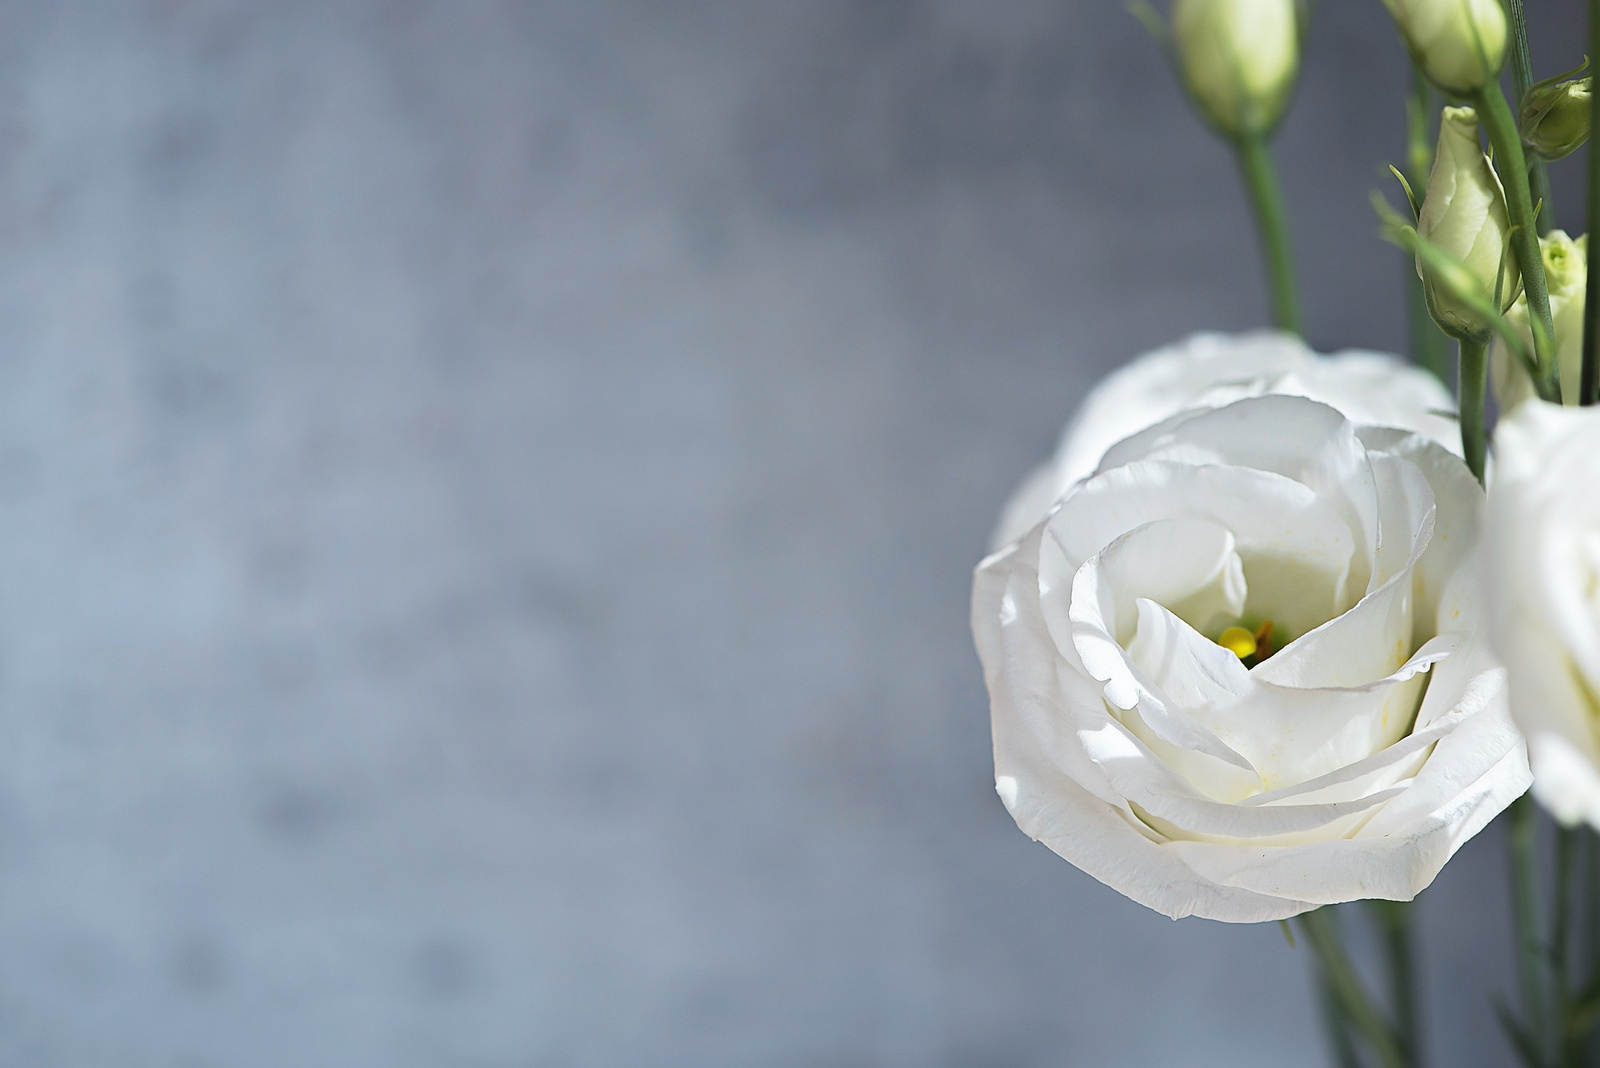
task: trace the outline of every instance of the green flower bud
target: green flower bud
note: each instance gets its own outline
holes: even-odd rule
[[[1519,120],[1523,141],[1535,153],[1548,160],[1556,160],[1567,156],[1587,141],[1590,133],[1591,77],[1534,86],[1526,95],[1521,106]]]
[[[1295,83],[1299,58],[1299,12],[1296,0],[1177,0],[1173,10],[1173,39],[1177,61],[1185,86],[1200,109],[1222,132],[1232,137],[1262,135],[1274,127],[1284,112]]]
[[[1587,235],[1572,239],[1564,231],[1554,230],[1541,240],[1541,257],[1544,264],[1555,337],[1562,400],[1569,404],[1577,404],[1586,305]],[[1520,361],[1497,338],[1492,356],[1493,377],[1496,396],[1502,411],[1507,411],[1534,393],[1532,383]],[[1506,318],[1516,329],[1530,351],[1533,343],[1525,295],[1506,312]]]
[[[1507,21],[1501,0],[1384,0],[1417,64],[1435,85],[1449,93],[1465,95],[1496,79],[1504,62],[1507,40]]]
[[[1438,145],[1417,225],[1419,235],[1458,261],[1461,269],[1450,272],[1451,278],[1438,278],[1417,259],[1417,270],[1423,281],[1429,309],[1442,330],[1453,337],[1482,339],[1488,335],[1491,323],[1451,293],[1464,287],[1492,303],[1498,287],[1500,310],[1508,308],[1520,293],[1521,277],[1509,242],[1510,228],[1504,191],[1496,172],[1480,146],[1478,121],[1472,108],[1445,107],[1442,112]]]

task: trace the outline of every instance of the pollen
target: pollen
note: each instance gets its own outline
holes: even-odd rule
[[[1272,640],[1274,623],[1269,619],[1264,621],[1254,634],[1254,639],[1258,661],[1266,659],[1272,655]]]
[[[1254,656],[1257,650],[1257,638],[1248,628],[1235,625],[1225,629],[1217,639],[1217,644],[1234,653],[1241,661]]]

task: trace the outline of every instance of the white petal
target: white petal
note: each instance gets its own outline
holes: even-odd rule
[[[1348,567],[1364,587],[1375,555],[1378,526],[1376,487],[1367,459],[1367,449],[1356,436],[1355,428],[1334,409],[1300,397],[1273,396],[1238,402],[1219,409],[1183,413],[1127,439],[1108,451],[1102,461],[1101,471],[1140,460],[1169,460],[1195,465],[1234,465],[1280,475],[1305,488],[1343,521],[1354,549]]]
[[[1600,828],[1600,774],[1592,757],[1577,750],[1564,735],[1551,732],[1537,732],[1528,737],[1529,759],[1535,776],[1533,792],[1537,800],[1563,825],[1573,826],[1583,821]]]
[[[1391,430],[1371,429],[1358,432],[1367,446],[1410,462],[1428,481],[1433,490],[1434,510],[1433,532],[1426,551],[1417,562],[1412,586],[1416,596],[1414,643],[1420,644],[1436,633],[1475,631],[1481,617],[1481,597],[1475,561],[1484,520],[1485,497],[1482,489],[1461,460],[1435,444],[1420,437]]]
[[[1215,788],[1230,791],[1255,789],[1256,779],[1247,762],[1183,712],[1129,657],[1117,633],[1133,636],[1136,625],[1120,621],[1122,602],[1134,619],[1142,619],[1153,602],[1139,593],[1168,591],[1183,599],[1193,596],[1195,583],[1227,583],[1233,538],[1215,525],[1188,521],[1159,521],[1132,530],[1088,562],[1070,580],[1070,599],[1064,619],[1061,611],[1064,580],[1050,576],[1062,567],[1063,558],[1050,541],[1043,542],[1040,585],[1042,610],[1057,646],[1070,646],[1087,674],[1104,685],[1105,700],[1119,709],[1140,709],[1140,721],[1154,736],[1177,750],[1198,753],[1232,768],[1192,768],[1197,775],[1221,774],[1226,781]],[[1163,548],[1185,554],[1177,561],[1162,558]],[[1183,533],[1191,534],[1193,540],[1179,550]],[[1244,669],[1233,657],[1233,669],[1241,679]],[[1204,643],[1225,656],[1233,656],[1211,643]],[[1234,781],[1245,772],[1244,785]]]
[[[1106,451],[1117,442],[1188,409],[1220,407],[1243,398],[1275,394],[1301,396],[1330,405],[1359,425],[1399,428],[1422,435],[1459,454],[1460,432],[1453,418],[1454,401],[1433,376],[1385,354],[1352,351],[1319,358],[1292,336],[1265,331],[1241,335],[1200,334],[1134,360],[1107,378],[1091,392],[1064,433],[1054,459],[1025,478],[1007,502],[989,544],[993,550],[1018,538],[1046,515],[1051,505],[1082,479],[1094,473]]]
[[[1239,335],[1198,334],[1176,344],[1138,358],[1111,375],[1091,392],[1063,434],[1056,458],[1063,489],[1092,473],[1111,445],[1185,409],[1218,407],[1242,398],[1274,394],[1302,396],[1333,406],[1358,425],[1397,427],[1429,437],[1449,449],[1459,451],[1460,429],[1448,413],[1455,411],[1454,399],[1433,376],[1389,355],[1354,351],[1319,358],[1294,336],[1264,331]]]
[[[1583,818],[1600,828],[1600,806],[1595,805],[1593,781],[1600,777],[1600,584],[1600,408],[1568,409],[1530,399],[1502,420],[1496,434],[1497,466],[1490,496],[1489,557],[1485,568],[1495,649],[1507,662],[1514,715],[1531,742],[1536,797],[1564,823]]]
[[[1145,597],[1166,605],[1183,605],[1193,612],[1202,630],[1213,624],[1218,630],[1235,620],[1244,609],[1247,589],[1233,534],[1218,523],[1198,519],[1182,518],[1149,522],[1118,537],[1083,565],[1093,577],[1074,576],[1074,582],[1085,582],[1100,592],[1094,613],[1107,612],[1104,624],[1118,643],[1131,641],[1140,614],[1136,602]]]
[[[1122,439],[1194,405],[1201,395],[1223,383],[1245,383],[1245,396],[1267,391],[1259,383],[1292,368],[1298,368],[1312,358],[1303,343],[1292,335],[1266,331],[1236,336],[1201,334],[1134,360],[1108,377],[1091,392],[1064,433],[1055,460],[1068,486],[1094,472],[1106,450]]]
[[[1127,648],[1128,658],[1148,678],[1162,698],[1182,708],[1198,708],[1232,704],[1247,695],[1251,688],[1250,674],[1235,654],[1201,635],[1165,607],[1147,598],[1139,598],[1137,634]]]
[[[1139,461],[1104,472],[1075,487],[1048,521],[1040,566],[1051,627],[1064,640],[1065,604],[1058,615],[1047,600],[1067,588],[1078,567],[1124,533],[1154,521],[1179,518],[1200,519],[1227,529],[1234,538],[1249,588],[1268,590],[1280,575],[1292,575],[1292,595],[1276,608],[1275,622],[1294,632],[1316,626],[1334,614],[1350,570],[1354,543],[1348,524],[1308,487],[1282,475],[1240,467],[1194,466],[1165,461]]]
[[[1313,907],[1308,903],[1221,885],[1201,876],[1122,807],[1104,801],[1089,793],[1072,777],[1042,760],[1017,726],[1009,706],[997,698],[993,716],[996,772],[1013,783],[1008,810],[1023,831],[1084,871],[1141,904],[1172,918],[1196,915],[1227,922],[1248,923],[1288,918]]]

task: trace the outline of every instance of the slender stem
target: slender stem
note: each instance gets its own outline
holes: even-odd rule
[[[1246,135],[1234,141],[1242,174],[1256,218],[1263,258],[1271,295],[1275,325],[1284,330],[1303,335],[1295,271],[1288,233],[1287,218],[1276,174],[1264,136]]]
[[[1523,99],[1533,82],[1531,60],[1528,43],[1523,0],[1508,0],[1512,38],[1510,54],[1515,100],[1520,111]],[[1548,234],[1554,227],[1550,182],[1546,162],[1536,155],[1530,155],[1526,163],[1531,194],[1536,204],[1543,203],[1537,218],[1538,233],[1542,236]]]
[[[1315,971],[1318,999],[1324,1026],[1337,1068],[1362,1068],[1358,1052],[1340,1006],[1339,999],[1328,978],[1325,969],[1318,967]]]
[[[1566,1064],[1581,1065],[1584,1061],[1584,1050],[1589,1041],[1590,1029],[1581,1027],[1578,1015],[1580,1002],[1587,985],[1589,962],[1586,947],[1587,896],[1590,892],[1587,869],[1589,841],[1581,826],[1560,831],[1570,840],[1569,869],[1569,883],[1566,892],[1566,915],[1562,922],[1565,984],[1566,984],[1563,1015]]]
[[[1591,828],[1585,827],[1579,832],[1587,846],[1584,866],[1586,877],[1586,892],[1580,899],[1585,903],[1584,914],[1587,942],[1586,967],[1591,975],[1600,975],[1600,839]]]
[[[1318,955],[1324,977],[1333,993],[1343,1017],[1366,1044],[1383,1068],[1409,1068],[1410,1064],[1398,1036],[1368,996],[1342,945],[1336,915],[1327,907],[1302,915],[1299,919],[1302,930]]]
[[[1593,983],[1600,980],[1600,839],[1591,827],[1581,826],[1576,832],[1579,844],[1579,859],[1576,865],[1579,872],[1578,919],[1582,921],[1582,933],[1578,940],[1579,974],[1584,992],[1589,992]],[[1584,1064],[1586,1055],[1590,1064],[1600,1063],[1595,1041],[1596,1032],[1592,1021],[1586,1031],[1578,1028],[1572,1038],[1575,1049],[1575,1063]]]
[[[1485,480],[1486,434],[1484,419],[1485,397],[1487,388],[1488,346],[1486,341],[1463,339],[1460,343],[1460,364],[1458,372],[1459,419],[1464,455],[1469,468],[1482,485]]]
[[[1395,1026],[1404,1052],[1412,1063],[1420,1061],[1420,1031],[1415,976],[1414,945],[1411,928],[1413,903],[1372,899],[1368,903],[1382,930],[1385,956],[1390,976],[1389,991]]]
[[[1407,178],[1414,189],[1425,189],[1432,163],[1435,138],[1432,121],[1437,112],[1434,90],[1419,67],[1413,64],[1411,87],[1407,97]],[[1448,384],[1449,365],[1447,339],[1434,322],[1428,310],[1423,284],[1415,269],[1414,257],[1408,254],[1405,258],[1412,357],[1415,362]]]
[[[1600,330],[1596,320],[1600,313],[1600,272],[1588,272],[1586,282],[1586,300],[1578,403],[1590,406],[1600,400],[1600,354],[1597,350],[1597,334]],[[1593,234],[1600,221],[1600,159],[1592,137],[1589,146],[1588,205],[1589,233]],[[1590,53],[1600,57],[1600,0],[1590,0]],[[1591,95],[1591,130],[1600,128],[1600,96]]]
[[[1518,955],[1525,1024],[1541,1063],[1551,1064],[1550,1034],[1543,982],[1544,963],[1540,935],[1537,877],[1537,810],[1530,795],[1525,794],[1510,805],[1513,904],[1516,924]]]
[[[1473,94],[1472,99],[1500,165],[1497,169],[1504,184],[1512,230],[1511,242],[1521,273],[1528,306],[1539,373],[1534,379],[1535,388],[1543,399],[1559,403],[1559,376],[1554,345],[1554,335],[1545,275],[1528,180],[1527,165],[1516,122],[1498,82],[1491,81]]]
[[[1569,981],[1570,906],[1578,837],[1574,829],[1557,827],[1556,864],[1551,936],[1549,949],[1553,992],[1552,999],[1560,1023],[1559,1040],[1560,1063],[1564,1065],[1574,1064],[1579,1037],[1571,1025],[1571,985]]]

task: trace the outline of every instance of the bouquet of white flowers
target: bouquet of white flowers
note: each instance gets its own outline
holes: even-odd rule
[[[1297,0],[1176,0],[1167,14],[1136,3],[1199,114],[1234,148],[1259,227],[1276,329],[1241,336],[1199,335],[1134,361],[1096,387],[1066,429],[1055,457],[1024,479],[1005,508],[974,581],[971,622],[990,697],[997,792],[1022,831],[1130,898],[1168,915],[1246,922],[1292,919],[1314,951],[1339,1064],[1422,1064],[1409,959],[1409,904],[1468,839],[1509,808],[1521,1010],[1500,1012],[1515,1047],[1530,1068],[1588,1064],[1600,1011],[1600,932],[1576,921],[1600,895],[1600,366],[1586,239],[1555,230],[1546,166],[1587,142],[1595,105],[1583,69],[1533,82],[1521,0],[1384,0],[1415,65],[1407,167],[1394,170],[1411,218],[1375,197],[1383,234],[1414,259],[1414,364],[1376,353],[1314,354],[1302,341],[1291,249],[1268,143],[1292,96],[1309,16]],[[1335,905],[1370,900],[1391,944],[1389,984],[1374,991],[1348,960]],[[1532,796],[1558,823],[1556,864],[1541,864]],[[1588,219],[1600,219],[1600,166],[1590,162]],[[1600,54],[1600,0],[1591,0],[1591,41]],[[1501,419],[1488,419],[1491,381]],[[1508,65],[1513,101],[1499,84]]]

